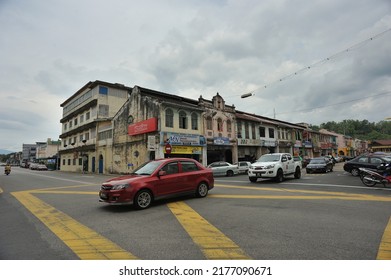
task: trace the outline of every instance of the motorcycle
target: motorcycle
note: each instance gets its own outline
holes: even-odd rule
[[[11,170],[9,169],[5,169],[5,174],[8,175],[10,174]]]
[[[384,188],[386,185],[391,184],[391,163],[386,163],[388,164],[382,164],[378,167],[376,171],[370,169],[364,168],[359,168],[360,172],[360,178],[364,185],[368,186],[369,187],[373,187],[377,184],[382,184]]]

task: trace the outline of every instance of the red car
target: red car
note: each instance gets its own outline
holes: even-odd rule
[[[103,183],[99,193],[100,201],[112,204],[132,204],[138,209],[144,209],[149,207],[154,200],[170,197],[180,194],[194,194],[198,197],[206,197],[209,190],[214,187],[214,179],[212,170],[203,166],[195,160],[187,158],[168,158],[153,160],[145,163],[128,175],[123,176],[111,179]]]

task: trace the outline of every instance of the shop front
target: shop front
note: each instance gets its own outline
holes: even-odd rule
[[[201,163],[206,162],[206,142],[204,136],[195,134],[185,134],[170,132],[160,132],[160,142],[161,150],[165,158],[172,157],[178,157],[193,158]]]
[[[239,137],[238,142],[238,160],[241,161],[246,161],[253,162],[257,159],[258,159],[261,154],[261,148],[263,141],[260,139],[240,139]]]
[[[207,163],[209,164],[213,162],[220,161],[225,161],[231,163],[236,162],[237,160],[237,150],[236,141],[232,143],[228,137],[215,137],[213,138],[207,139]]]
[[[262,140],[262,154],[270,153],[274,153],[278,151],[276,149],[277,147],[277,141],[275,140]]]

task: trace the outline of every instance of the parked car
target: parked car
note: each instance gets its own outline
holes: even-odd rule
[[[315,157],[317,158],[312,158],[309,163],[306,167],[306,173],[311,174],[309,173],[322,172],[326,173],[328,172],[332,172],[334,164],[333,164],[332,160],[327,157]]]
[[[343,155],[341,157],[343,162],[346,162],[355,158],[356,157],[351,156],[347,156]]]
[[[222,176],[220,175],[227,176],[231,176],[239,174],[239,169],[238,165],[231,164],[227,162],[223,161],[217,161],[219,162],[210,163],[212,164],[208,165],[208,168],[212,169],[214,175],[217,176]]]
[[[30,163],[29,165],[29,169],[34,170],[38,170],[38,163]]]
[[[192,194],[198,197],[206,197],[208,193],[214,186],[214,177],[211,169],[206,168],[195,160],[187,158],[168,158],[153,160],[145,163],[135,170],[130,174],[114,178],[107,181],[102,184],[99,194],[99,201],[111,204],[133,204],[136,209],[146,209],[156,200],[179,195]]]
[[[387,163],[391,162],[390,158],[386,156],[373,154],[364,154],[346,162],[345,162],[343,167],[346,172],[350,172],[353,176],[359,176],[360,174],[359,168],[364,168],[375,169],[383,163]]]
[[[312,158],[306,157],[302,160],[302,168],[304,168],[308,165]]]
[[[251,162],[245,161],[239,161],[238,163],[234,163],[234,165],[237,165],[239,169],[239,173],[242,174],[247,174],[250,166],[251,164]]]
[[[46,165],[44,164],[37,164],[36,169],[37,170],[43,171],[47,171],[48,169]]]

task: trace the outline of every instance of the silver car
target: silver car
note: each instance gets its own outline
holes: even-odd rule
[[[208,168],[212,169],[214,177],[215,176],[231,176],[239,174],[239,170],[238,165],[231,164],[227,162],[221,161],[217,161],[219,162],[215,162],[207,166]]]

